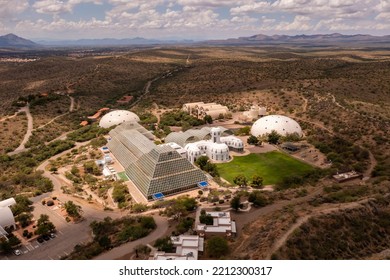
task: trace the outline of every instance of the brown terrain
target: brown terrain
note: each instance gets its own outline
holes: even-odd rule
[[[26,63],[0,62],[0,96],[4,101],[0,106],[0,124],[3,133],[0,160],[0,198],[24,191],[33,193],[35,187],[44,185],[34,168],[41,162],[54,154],[70,148],[73,143],[61,142],[48,146],[48,142],[63,137],[68,132],[76,130],[76,135],[86,133],[78,128],[79,122],[103,107],[129,109],[146,113],[152,112],[160,119],[161,112],[180,107],[183,103],[199,101],[218,102],[229,107],[235,115],[255,104],[266,106],[269,113],[283,114],[295,118],[304,129],[306,141],[313,145],[332,162],[332,167],[322,173],[320,180],[307,180],[300,187],[276,190],[271,196],[272,204],[234,215],[240,228],[238,237],[230,242],[231,252],[228,258],[253,259],[273,258],[284,259],[356,259],[388,257],[390,232],[389,227],[390,155],[390,51],[379,49],[303,49],[239,47],[193,48],[158,48],[116,53],[93,54],[82,56],[44,56],[36,61]],[[13,116],[29,100],[34,129],[26,147],[32,148],[28,152],[9,157],[4,154],[19,146],[26,131],[28,121],[23,112]],[[330,175],[351,169],[364,173],[364,179],[340,184],[331,180]],[[134,103],[119,105],[115,102],[126,94],[134,96]],[[100,135],[98,131],[91,130],[92,138]]]

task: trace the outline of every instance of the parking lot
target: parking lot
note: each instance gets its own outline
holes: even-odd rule
[[[17,250],[19,250],[21,254],[18,256],[14,255],[4,256],[1,260],[25,258],[23,256],[24,255],[26,255],[35,250],[39,250],[39,248],[46,246],[53,245],[55,245],[50,243],[56,243],[54,239],[59,238],[64,235],[62,231],[58,231],[51,237],[48,236],[44,238],[38,238],[33,241],[28,243],[29,244],[24,244],[17,248]],[[28,256],[24,256],[27,258],[28,258]]]

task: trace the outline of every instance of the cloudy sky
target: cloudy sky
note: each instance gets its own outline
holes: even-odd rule
[[[45,38],[56,39],[101,38],[129,38],[138,36],[148,38],[177,38],[194,39],[227,38],[260,34],[303,34],[332,33],[336,32],[347,34],[366,33],[376,35],[390,35],[390,0],[34,0],[0,0],[0,34],[13,33],[31,39]]]

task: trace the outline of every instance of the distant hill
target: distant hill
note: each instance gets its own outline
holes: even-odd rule
[[[190,40],[169,40],[147,39],[139,37],[135,38],[115,39],[116,38],[93,39],[66,40],[57,41],[53,41],[43,40],[37,42],[41,44],[48,46],[118,46],[141,45],[160,45],[160,44],[164,45],[169,44],[169,45],[176,44],[190,44],[194,42]]]
[[[20,37],[13,34],[6,34],[8,35],[0,36],[0,48],[35,48],[40,46],[34,42]]]
[[[224,40],[211,40],[203,42],[209,45],[278,45],[283,44],[287,45],[314,46],[341,46],[345,45],[372,46],[380,46],[390,43],[390,36],[375,36],[362,34],[350,35],[345,35],[337,33],[331,34],[302,35],[289,36],[287,35],[274,35],[270,36],[261,34],[254,35],[249,37],[232,38]]]

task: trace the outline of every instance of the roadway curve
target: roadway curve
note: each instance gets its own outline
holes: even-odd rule
[[[31,113],[30,114],[29,104],[26,104],[28,105],[24,107],[19,110],[19,112],[25,112],[27,117],[28,124],[26,133],[22,141],[18,147],[13,151],[9,153],[8,154],[9,156],[17,154],[26,150],[25,145],[28,141],[31,135],[32,135],[33,127],[33,119]]]

